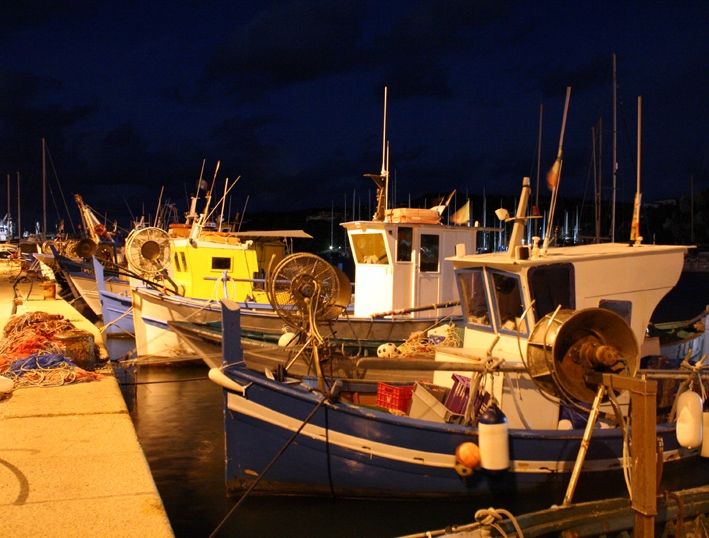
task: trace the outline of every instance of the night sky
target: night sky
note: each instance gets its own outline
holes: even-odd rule
[[[398,202],[429,193],[517,194],[522,176],[535,174],[539,105],[543,105],[542,169],[545,173],[557,154],[566,86],[573,87],[565,138],[561,196],[590,196],[591,128],[603,117],[604,198],[610,198],[611,154],[612,54],[617,55],[619,200],[631,200],[635,189],[637,97],[643,98],[643,201],[688,195],[691,176],[696,191],[709,188],[709,44],[709,2],[667,2],[341,1],[49,2],[5,2],[0,17],[0,172],[12,174],[12,212],[15,207],[15,172],[21,173],[23,221],[41,217],[41,137],[47,138],[50,212],[64,205],[56,181],[75,216],[72,194],[80,192],[91,206],[114,217],[153,212],[161,189],[183,209],[195,187],[203,158],[210,181],[217,160],[222,160],[217,189],[221,193],[224,178],[242,177],[232,196],[234,212],[249,200],[247,212],[340,206],[355,195],[362,201],[373,195],[373,183],[361,174],[380,170],[383,87],[389,86],[389,141]],[[7,203],[5,186],[0,192],[2,214]]]

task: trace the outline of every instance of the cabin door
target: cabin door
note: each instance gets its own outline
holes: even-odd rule
[[[441,288],[440,236],[436,234],[421,234],[420,237],[419,247],[417,251],[418,257],[416,261],[417,273],[416,281],[418,306],[430,305],[440,302]],[[432,310],[417,313],[417,317],[428,317],[434,314]]]

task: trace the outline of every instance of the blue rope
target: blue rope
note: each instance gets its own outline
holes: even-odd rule
[[[12,362],[10,366],[9,371],[19,377],[25,373],[33,370],[55,368],[65,366],[75,368],[79,367],[74,362],[60,354],[55,353],[45,354],[41,354],[35,353],[24,359],[19,359]]]

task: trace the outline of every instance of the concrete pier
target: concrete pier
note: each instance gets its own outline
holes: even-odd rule
[[[7,398],[0,400],[0,535],[16,537],[170,537],[174,535],[118,385],[107,359],[106,351],[101,344],[102,366],[98,370],[103,376],[101,380],[54,387],[18,388]],[[102,341],[97,329],[63,299],[46,299],[40,282],[22,283],[17,288],[22,304],[17,304],[12,284],[15,275],[0,272],[0,329],[4,327],[12,314],[38,311],[61,314],[78,327],[93,333],[98,344]]]

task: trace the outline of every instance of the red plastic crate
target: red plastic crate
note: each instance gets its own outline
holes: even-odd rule
[[[406,386],[395,386],[379,382],[377,388],[377,406],[391,410],[397,410],[405,414],[408,413],[411,403],[414,385]]]

